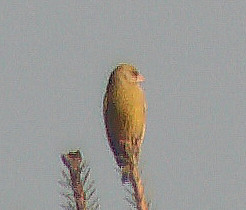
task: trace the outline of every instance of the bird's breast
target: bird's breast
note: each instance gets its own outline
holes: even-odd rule
[[[142,135],[143,130],[145,122],[145,101],[144,94],[141,88],[137,86],[126,89],[122,87],[121,88],[117,88],[117,91],[113,92],[111,104],[112,105],[108,108],[111,110],[113,118],[111,118],[111,121],[115,128],[118,132],[120,136],[119,138],[136,138]]]

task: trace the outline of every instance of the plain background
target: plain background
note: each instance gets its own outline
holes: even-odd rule
[[[205,1],[186,0],[134,1],[130,0],[118,1],[67,1],[63,0],[41,1],[26,0],[20,1],[8,1],[2,0],[0,8],[0,137],[0,208],[4,210],[14,209],[27,210],[62,209],[58,206],[66,201],[58,193],[65,191],[58,184],[63,168],[59,155],[71,149],[80,148],[90,165],[101,209],[118,210],[130,209],[128,205],[123,199],[126,194],[116,171],[116,165],[106,139],[102,113],[102,101],[110,71],[120,62],[128,62],[134,64],[146,78],[144,85],[148,102],[148,115],[146,135],[142,150],[141,165],[147,195],[152,200],[152,209],[183,210],[217,210],[246,209],[246,56],[246,1]]]

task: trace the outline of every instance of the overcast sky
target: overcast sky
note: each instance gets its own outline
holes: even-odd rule
[[[115,161],[107,143],[102,114],[102,101],[109,74],[119,62],[133,63],[146,78],[144,86],[148,103],[147,129],[140,162],[147,195],[152,202],[152,209],[183,210],[236,210],[246,209],[246,57],[246,1],[178,0],[152,1],[146,0],[102,1],[66,0],[36,1],[32,0],[14,1],[2,0],[0,10],[0,187],[0,208],[4,210],[61,209],[59,205],[66,201],[58,193],[65,191],[58,184],[63,168],[59,155],[71,149],[81,149],[90,166],[101,208],[106,210],[122,210],[129,209],[128,204],[123,199],[126,194],[121,186],[120,176],[117,174]]]

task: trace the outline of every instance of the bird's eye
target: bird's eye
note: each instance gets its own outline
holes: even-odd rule
[[[139,72],[135,70],[133,70],[133,74],[134,76],[138,76],[139,74]]]

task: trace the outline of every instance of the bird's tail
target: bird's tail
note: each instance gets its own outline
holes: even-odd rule
[[[125,165],[121,167],[121,171],[122,179],[121,177],[122,184],[125,184],[130,183],[131,176],[133,175],[133,171],[135,167],[138,167],[138,160],[136,156],[127,156],[127,161],[123,162],[125,163]]]
[[[132,174],[132,169],[138,165],[139,157],[139,148],[135,146],[136,147],[132,147],[132,144],[128,145],[127,144],[123,144],[123,149],[122,147],[118,147],[121,149],[115,150],[119,153],[115,153],[116,160],[118,165],[121,170],[122,179],[121,177],[122,184],[126,184],[130,182],[130,177]]]
[[[131,169],[129,165],[122,167],[121,171],[122,175],[121,180],[123,185],[129,183],[130,181],[130,179]]]

